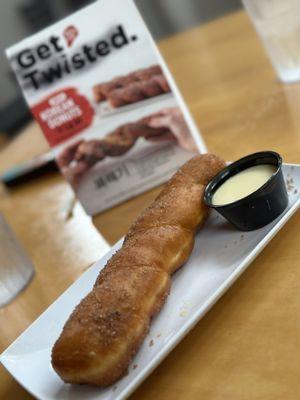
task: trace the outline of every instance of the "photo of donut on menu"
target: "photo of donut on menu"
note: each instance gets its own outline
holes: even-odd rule
[[[113,131],[107,134],[103,138],[91,139],[82,139],[75,142],[65,148],[57,157],[57,162],[63,172],[75,190],[78,186],[85,173],[90,170],[93,166],[107,157],[117,157],[126,154],[135,144],[138,140],[142,138],[147,141],[151,141],[155,142],[162,141],[169,141],[177,144],[188,151],[197,152],[197,148],[194,140],[190,134],[189,129],[179,108],[175,107],[165,109],[134,122],[124,124],[118,127]]]
[[[179,107],[174,105],[174,99],[169,99],[166,106],[157,110],[157,104],[153,104],[145,110],[135,110],[120,118],[112,118],[103,122],[101,131],[94,131],[87,135],[80,135],[55,150],[57,162],[62,172],[70,183],[82,203],[94,206],[93,202],[99,204],[99,195],[104,208],[108,204],[118,204],[122,198],[132,197],[134,191],[141,192],[152,186],[154,181],[156,185],[164,182],[167,176],[171,175],[174,170],[174,164],[180,165],[199,151],[192,136],[188,125]]]
[[[160,65],[156,64],[149,67],[137,70],[122,76],[118,76],[111,80],[97,84],[93,88],[93,92],[95,103],[107,105],[103,108],[104,112],[111,109],[115,109],[140,102],[144,100],[153,98],[160,95],[166,94],[172,91]]]

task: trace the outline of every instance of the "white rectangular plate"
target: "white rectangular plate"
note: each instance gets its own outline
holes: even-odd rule
[[[74,399],[79,400],[113,400],[126,398],[151,372],[202,317],[232,284],[286,222],[300,205],[300,165],[284,164],[284,172],[289,194],[289,206],[277,220],[265,227],[256,231],[242,233],[232,228],[217,213],[212,213],[205,226],[197,236],[194,250],[186,265],[175,274],[172,281],[171,293],[163,309],[152,322],[150,331],[137,355],[130,366],[128,375],[106,390],[85,386],[73,386],[64,384],[51,368],[50,357],[51,349],[71,311],[91,289],[98,274],[112,254],[121,246],[121,241],[104,257],[92,267],[80,278],[27,329],[1,356],[0,361],[19,383],[39,399],[50,400]]]

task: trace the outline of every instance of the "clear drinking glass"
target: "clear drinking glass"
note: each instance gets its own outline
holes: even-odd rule
[[[34,268],[29,258],[15,236],[12,230],[7,223],[2,215],[0,213],[0,307],[8,303],[27,286],[34,273]]]
[[[280,79],[284,82],[291,82],[300,80],[300,0],[242,0],[245,7],[263,43],[275,69]]]

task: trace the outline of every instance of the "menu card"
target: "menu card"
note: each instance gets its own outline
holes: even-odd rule
[[[32,112],[52,148],[61,171],[71,185],[86,211],[92,215],[109,208],[164,182],[186,161],[196,153],[206,151],[205,145],[169,72],[141,16],[132,0],[100,0],[9,48],[7,54],[25,97]]]

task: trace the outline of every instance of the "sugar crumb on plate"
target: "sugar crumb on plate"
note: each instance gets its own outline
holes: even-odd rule
[[[182,310],[179,315],[180,317],[184,317],[188,315],[188,311],[186,310]]]

